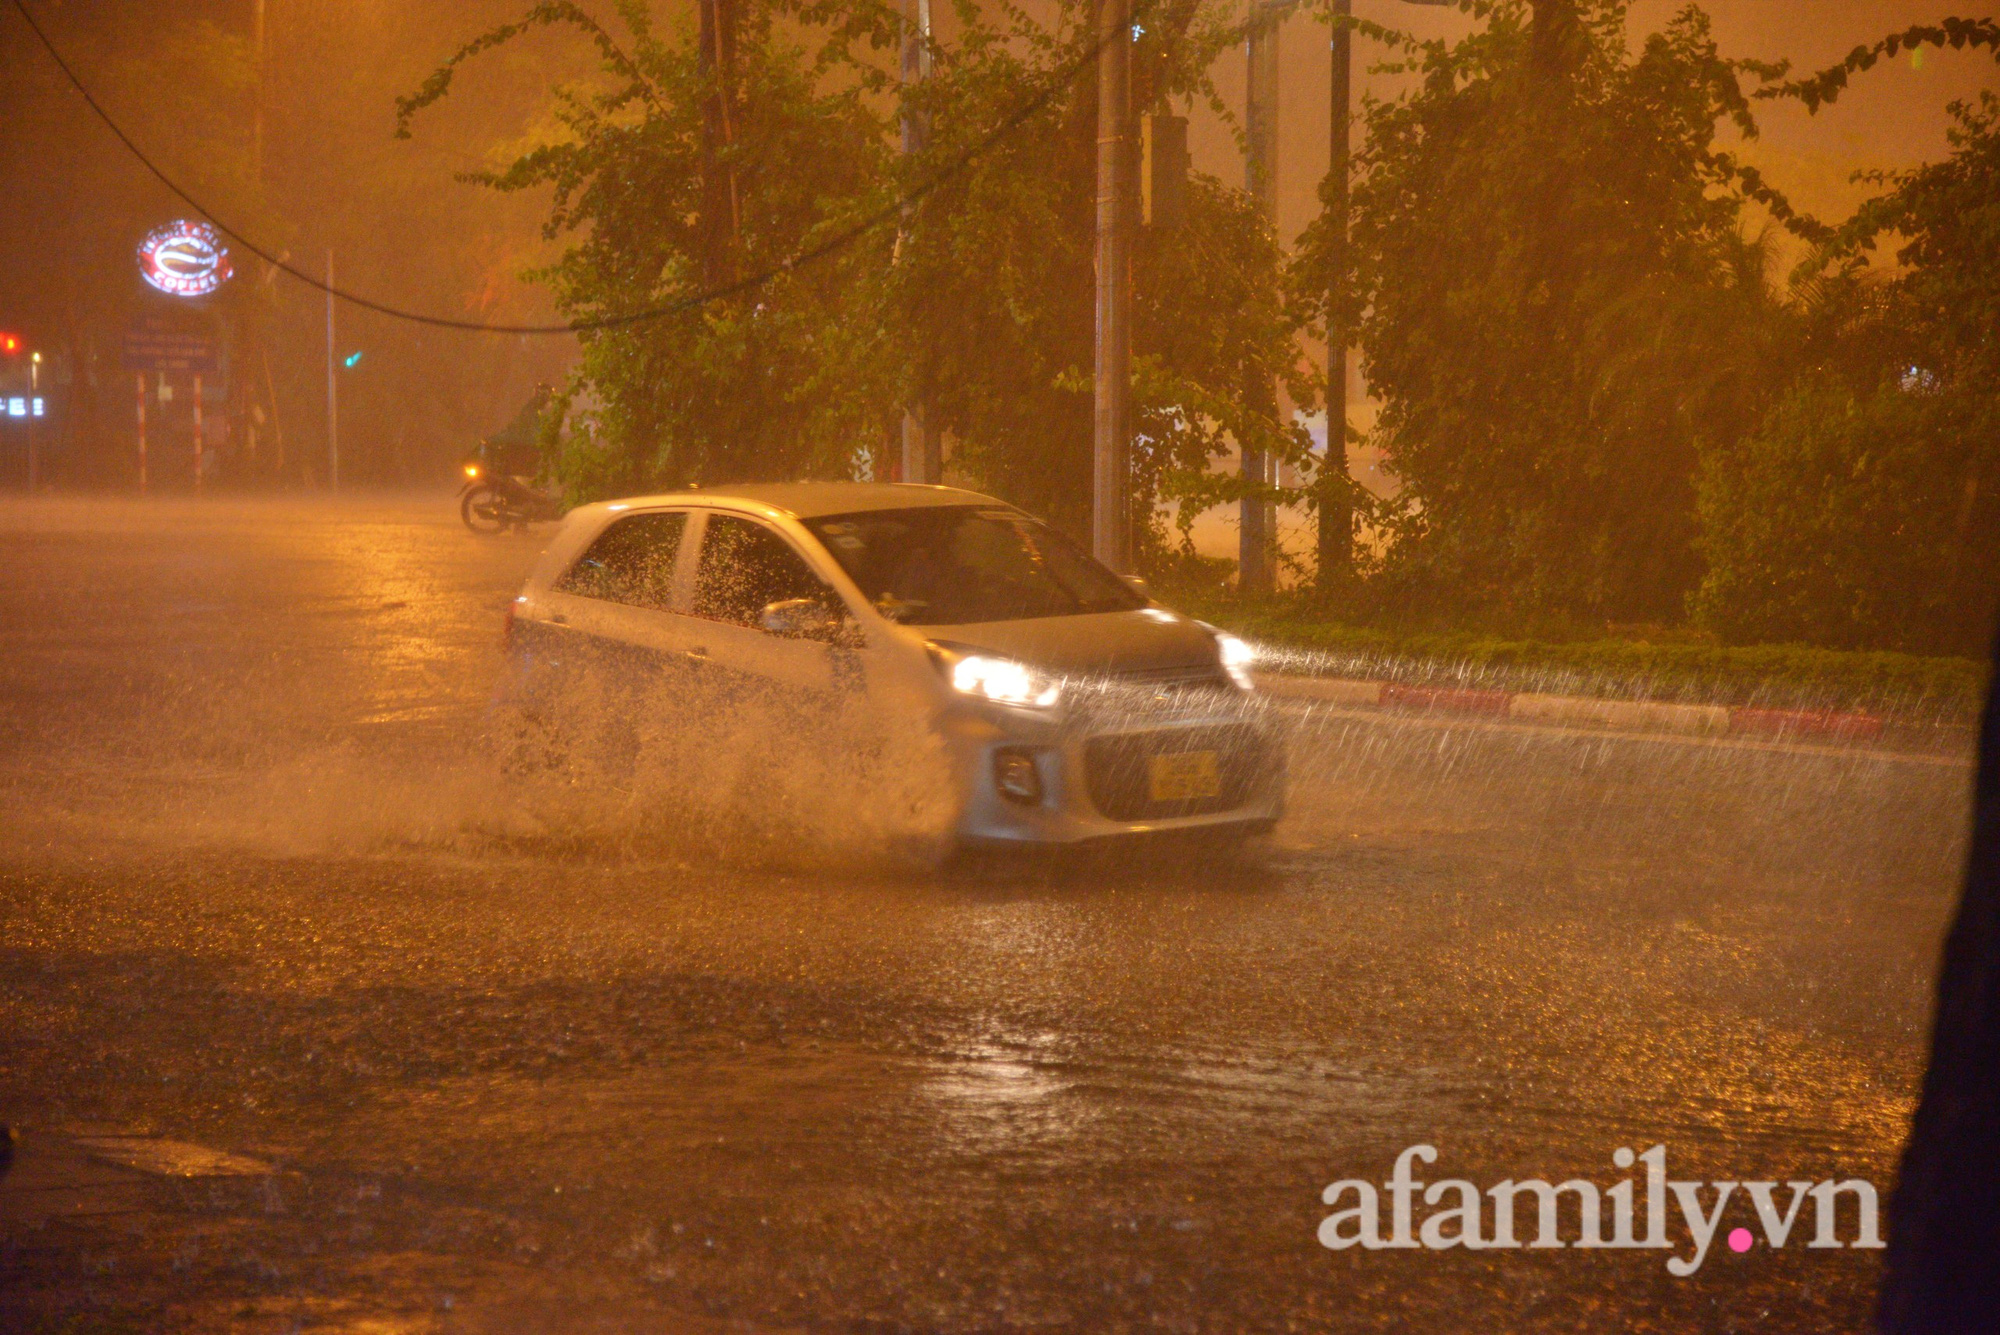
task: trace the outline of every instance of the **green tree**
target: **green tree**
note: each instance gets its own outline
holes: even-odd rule
[[[1734,640],[1803,640],[1828,644],[1978,654],[1988,642],[2000,583],[2000,100],[1988,92],[1977,105],[1954,104],[1953,153],[1943,162],[1873,178],[1891,187],[1830,237],[1799,285],[1808,299],[1811,364],[1802,381],[1745,440],[1713,442],[1704,452],[1700,491],[1701,545],[1710,569],[1691,605],[1698,619]],[[1866,265],[1867,256],[1888,236],[1900,237],[1894,272],[1882,279]]]
[[[587,404],[572,414],[557,473],[573,498],[718,482],[848,474],[857,445],[874,437],[892,399],[881,369],[871,278],[888,264],[892,233],[876,231],[791,269],[787,262],[845,229],[885,198],[886,121],[867,96],[880,81],[856,63],[843,81],[825,78],[825,65],[857,37],[886,44],[888,33],[844,21],[814,26],[823,14],[770,4],[725,5],[725,37],[684,24],[660,29],[641,0],[619,0],[623,34],[615,35],[575,4],[545,3],[471,41],[399,108],[403,122],[447,93],[459,64],[532,28],[562,25],[584,32],[598,47],[602,79],[593,87],[555,90],[553,115],[562,133],[481,180],[505,192],[549,187],[554,202],[544,235],[572,238],[559,260],[536,275],[551,286],[564,315],[584,326],[578,388],[588,389]],[[683,299],[772,271],[773,276],[695,306]]]
[[[1411,95],[1365,106],[1366,144],[1357,156],[1350,243],[1339,247],[1322,224],[1305,236],[1291,280],[1303,303],[1337,286],[1348,298],[1320,314],[1356,337],[1370,385],[1383,402],[1376,437],[1406,490],[1378,519],[1391,539],[1386,571],[1401,589],[1447,610],[1498,609],[1499,615],[1650,619],[1676,614],[1701,571],[1694,541],[1694,471],[1699,440],[1739,436],[1762,410],[1778,346],[1762,248],[1744,240],[1741,172],[1715,145],[1718,119],[1756,132],[1738,80],[1753,67],[1720,57],[1703,13],[1692,6],[1630,53],[1624,4],[1615,0],[1500,0],[1464,41],[1416,46],[1404,67],[1421,75]]]
[[[1838,647],[1976,653],[1987,631],[1996,571],[1990,521],[1979,525],[1984,546],[1972,542],[1978,477],[2000,462],[1991,443],[2000,419],[1914,382],[1906,389],[1887,383],[1865,394],[1831,379],[1805,382],[1786,395],[1755,434],[1706,454],[1701,478],[1702,541],[1711,565],[1693,604],[1699,619],[1736,642],[1805,642]]]
[[[404,120],[446,95],[461,63],[535,28],[563,26],[587,33],[603,58],[599,84],[556,94],[561,134],[485,180],[504,191],[552,187],[555,204],[546,233],[572,242],[544,275],[567,316],[589,325],[559,474],[573,497],[736,479],[851,475],[887,438],[905,403],[923,400],[954,444],[953,471],[1080,534],[1089,528],[1095,95],[1088,5],[1064,2],[1045,15],[960,3],[953,43],[936,48],[931,79],[906,88],[889,78],[883,53],[899,34],[894,10],[876,6],[729,3],[730,59],[701,30],[656,28],[642,0],[620,0],[618,36],[573,4],[552,0],[470,42],[401,107]],[[1279,298],[1280,248],[1241,192],[1198,179],[1182,227],[1140,239],[1136,254],[1136,513],[1151,515],[1155,499],[1184,499],[1183,517],[1241,490],[1209,465],[1241,438],[1303,464],[1305,436],[1279,423],[1258,388],[1294,371],[1296,324]],[[1136,110],[1212,95],[1205,69],[1237,34],[1228,10],[1203,0],[1159,0],[1137,45]],[[921,153],[894,153],[891,132],[906,105],[927,117],[932,133]],[[678,314],[633,318],[732,282],[742,286]],[[1142,551],[1161,553],[1169,539],[1156,518],[1142,535]]]
[[[970,480],[1048,516],[1080,537],[1088,532],[1091,496],[1095,113],[1090,6],[1066,2],[1045,19],[963,1],[957,8],[959,38],[937,56],[934,78],[912,94],[935,128],[928,151],[903,165],[909,185],[945,174],[1025,106],[1036,110],[922,201],[903,239],[889,285],[899,363],[907,390],[926,399],[956,442],[954,469]],[[1241,438],[1299,465],[1307,459],[1305,436],[1274,419],[1267,387],[1288,375],[1301,402],[1312,392],[1297,376],[1296,323],[1280,299],[1281,248],[1244,193],[1199,175],[1189,185],[1186,215],[1177,226],[1142,232],[1134,249],[1134,513],[1147,518],[1138,537],[1142,565],[1155,569],[1171,547],[1190,548],[1186,529],[1200,509],[1241,495],[1242,484],[1211,466]],[[1217,53],[1240,38],[1237,12],[1219,5],[1171,0],[1150,6],[1134,54],[1134,114],[1164,111],[1180,99],[1215,99],[1206,73]],[[1153,502],[1176,501],[1181,530],[1177,545]]]
[[[1269,394],[1275,382],[1282,380],[1295,404],[1310,408],[1317,390],[1297,352],[1298,313],[1282,299],[1284,250],[1247,193],[1202,175],[1190,180],[1185,221],[1173,231],[1143,237],[1137,251],[1134,395],[1137,440],[1134,452],[1135,488],[1143,498],[1173,502],[1174,524],[1156,511],[1150,528],[1140,533],[1139,553],[1144,567],[1165,569],[1194,554],[1190,528],[1200,511],[1241,498],[1247,488],[1237,470],[1217,471],[1214,461],[1241,440],[1290,466],[1309,482],[1314,464],[1308,435],[1298,426],[1276,420]],[[1279,498],[1296,504],[1305,487],[1276,489]]]

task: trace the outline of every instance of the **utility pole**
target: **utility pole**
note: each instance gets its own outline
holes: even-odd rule
[[[267,0],[254,0],[252,22],[253,75],[251,116],[252,128],[252,179],[261,194],[265,181],[266,95],[268,31],[266,17]],[[255,410],[254,382],[247,372],[239,369],[232,377],[240,387],[235,396],[248,468],[253,476],[262,470]],[[273,387],[269,383],[266,344],[266,322],[255,292],[238,306],[237,316],[246,347],[254,344],[259,358],[267,367],[267,389],[273,389],[270,401],[272,430],[277,433],[278,412]],[[261,260],[257,262],[261,285],[269,292],[275,280],[275,269]],[[278,471],[282,471],[283,453],[281,446],[278,452]],[[238,368],[248,365],[247,355],[237,360]]]
[[[330,248],[327,253],[325,323],[327,424],[328,446],[329,489],[337,491],[339,486],[339,459],[335,338],[334,253]]]
[[[39,388],[39,374],[42,361],[41,351],[31,352],[30,365],[30,397],[27,433],[27,488],[31,495],[38,491],[40,479],[39,456],[40,432],[40,421],[43,409]]]
[[[1245,125],[1247,146],[1246,186],[1265,221],[1275,224],[1276,208],[1279,26],[1290,5],[1282,0],[1257,0],[1247,36],[1248,69]],[[1239,590],[1247,594],[1269,593],[1273,587],[1273,509],[1261,493],[1270,484],[1273,461],[1246,441],[1239,441],[1240,474],[1249,491],[1240,503]],[[1275,410],[1275,386],[1248,386],[1250,404],[1266,403]]]
[[[194,472],[194,488],[199,493],[203,487],[204,455],[203,376],[197,371],[192,377],[192,429]]]
[[[1131,51],[1133,42],[1130,0],[1097,0],[1098,80],[1096,190],[1094,447],[1092,551],[1099,561],[1120,574],[1132,573],[1130,482],[1130,327],[1131,301],[1129,201],[1127,178],[1133,159],[1129,144]]]
[[[1318,481],[1317,584],[1322,593],[1333,590],[1353,572],[1353,505],[1347,459],[1347,342],[1341,312],[1344,295],[1343,277],[1348,229],[1352,31],[1346,20],[1351,16],[1351,0],[1333,0],[1333,24],[1331,34],[1330,117],[1329,128],[1330,164],[1325,193],[1334,253],[1340,264],[1328,295],[1326,399],[1327,431],[1325,452]]]
[[[265,122],[265,84],[267,28],[266,23],[266,0],[254,0],[253,19],[252,167],[254,180],[261,185],[263,177]]]
[[[932,417],[930,404],[920,394],[904,408],[901,431],[901,478],[908,482],[936,484],[942,482],[941,436]],[[927,80],[931,72],[931,13],[929,0],[902,0],[901,51],[901,78],[906,90]],[[906,103],[901,122],[902,152],[907,158],[920,154],[927,145],[929,130],[928,115]],[[907,228],[912,207],[906,203],[904,213]]]

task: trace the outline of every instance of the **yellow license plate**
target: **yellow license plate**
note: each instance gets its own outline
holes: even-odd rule
[[[1217,797],[1222,792],[1216,751],[1195,751],[1152,756],[1150,760],[1150,798],[1155,801],[1173,801]]]

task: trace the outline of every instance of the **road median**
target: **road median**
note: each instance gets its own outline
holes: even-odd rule
[[[1572,696],[1482,688],[1416,686],[1384,680],[1259,673],[1259,685],[1271,697],[1390,712],[1455,715],[1470,718],[1501,719],[1552,727],[1572,727],[1704,737],[1740,737],[1821,742],[1871,743],[1930,750],[1947,749],[1969,743],[1970,733],[1966,728],[1903,720],[1870,711],[1787,709]]]

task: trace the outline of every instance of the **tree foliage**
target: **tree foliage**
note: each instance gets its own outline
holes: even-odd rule
[[[540,27],[582,30],[602,56],[602,84],[555,94],[563,134],[486,179],[499,189],[553,188],[549,234],[572,242],[545,275],[571,319],[612,323],[722,285],[725,294],[686,313],[587,330],[561,479],[575,497],[727,480],[851,475],[877,464],[906,404],[922,401],[953,444],[953,472],[1082,532],[1089,521],[1093,332],[1095,91],[1088,4],[1061,3],[1046,15],[960,2],[953,42],[934,49],[932,78],[903,87],[885,72],[898,27],[892,9],[734,0],[734,61],[704,59],[701,32],[657,27],[643,0],[619,0],[617,36],[575,4],[554,0],[472,40],[402,105],[404,120],[448,93],[459,64]],[[1197,180],[1185,227],[1137,245],[1135,484],[1144,516],[1158,496],[1208,503],[1241,489],[1209,468],[1242,437],[1303,463],[1305,436],[1278,423],[1266,387],[1295,368],[1294,324],[1279,295],[1280,247],[1240,191]],[[1204,71],[1234,33],[1224,10],[1203,0],[1157,0],[1135,52],[1137,111],[1211,94]],[[713,263],[719,172],[734,192],[723,273]],[[896,153],[893,135],[906,109],[931,128],[919,152]],[[712,115],[719,96],[732,110],[727,141],[718,144]],[[1141,542],[1157,552],[1167,540],[1156,521]],[[731,283],[775,268],[777,276],[730,291]]]
[[[1746,68],[1721,58],[1701,12],[1689,9],[1628,54],[1624,4],[1503,3],[1486,10],[1486,25],[1458,43],[1425,43],[1408,64],[1422,79],[1409,97],[1366,106],[1367,141],[1357,159],[1350,242],[1343,248],[1321,230],[1307,235],[1292,280],[1302,293],[1343,289],[1348,300],[1325,313],[1358,341],[1368,382],[1383,402],[1377,439],[1406,490],[1387,516],[1390,574],[1444,604],[1639,620],[1673,612],[1700,571],[1694,547],[1693,473],[1702,435],[1736,435],[1755,418],[1773,353],[1762,248],[1745,241],[1734,165],[1714,147],[1718,119],[1753,130],[1739,82]]]
[[[1988,642],[2000,581],[2000,100],[1988,92],[1977,105],[1954,105],[1953,154],[1943,162],[1876,178],[1890,188],[1836,232],[1801,281],[1809,360],[1800,381],[1760,426],[1740,441],[1718,441],[1705,452],[1701,477],[1702,546],[1710,568],[1692,604],[1698,618],[1735,641],[1770,639],[1978,654]],[[1884,280],[1864,262],[1885,235],[1899,237],[1894,275]]]
[[[734,274],[782,269],[772,280],[675,313],[587,331],[576,388],[584,393],[558,467],[565,488],[577,498],[724,481],[844,475],[857,445],[878,430],[884,382],[870,360],[869,272],[887,265],[889,236],[868,236],[808,266],[781,266],[880,199],[886,154],[883,116],[867,102],[865,82],[824,80],[818,62],[847,32],[818,32],[823,48],[809,51],[788,11],[772,4],[742,8],[728,74],[733,112],[727,142],[716,142],[705,116],[724,72],[706,59],[691,27],[660,29],[641,0],[619,0],[623,33],[615,36],[575,4],[549,2],[472,40],[400,108],[404,120],[448,92],[456,65],[534,28],[560,25],[584,31],[598,49],[603,78],[595,88],[555,90],[555,118],[564,133],[482,180],[504,192],[549,187],[554,203],[544,234],[572,240],[556,263],[541,272],[567,317],[589,325],[664,307],[715,284],[716,249]],[[725,172],[735,190],[727,216],[715,216],[708,189]]]
[[[1182,225],[1134,238],[1134,488],[1144,559],[1161,562],[1178,543],[1154,502],[1178,502],[1181,550],[1193,515],[1244,493],[1218,460],[1245,442],[1290,462],[1303,500],[1316,478],[1303,433],[1277,416],[1274,382],[1310,407],[1297,341],[1308,320],[1354,346],[1381,407],[1375,437],[1404,490],[1370,512],[1382,542],[1370,574],[1404,606],[1522,620],[1672,620],[1688,609],[1723,634],[1963,649],[1962,609],[1995,574],[1994,327],[2000,322],[1993,102],[1960,110],[1952,160],[1882,180],[1885,193],[1839,226],[1803,216],[1728,148],[1719,126],[1753,137],[1758,99],[1836,100],[1853,74],[1914,43],[2000,49],[1991,21],[1953,19],[1892,35],[1816,75],[1721,55],[1703,11],[1691,6],[1634,45],[1624,0],[1478,0],[1469,37],[1424,43],[1342,17],[1397,50],[1415,88],[1365,107],[1346,232],[1322,218],[1291,256],[1243,191],[1197,176]],[[906,86],[892,74],[901,21],[890,6],[813,0],[713,0],[701,25],[657,23],[644,0],[616,0],[616,31],[571,0],[549,0],[475,38],[402,105],[406,120],[448,93],[461,63],[543,28],[581,31],[598,57],[597,80],[552,94],[557,133],[484,180],[503,191],[549,190],[547,234],[567,247],[541,275],[586,333],[559,476],[574,497],[740,479],[867,474],[884,464],[906,405],[922,403],[950,442],[952,472],[1082,533],[1089,518],[1096,88],[1090,6],[1067,0],[1036,10],[956,0],[951,42],[934,47],[931,78]],[[1136,113],[1217,101],[1206,70],[1241,34],[1242,13],[1218,0],[1151,0],[1134,50]],[[1752,203],[1817,249],[1789,289],[1773,280]],[[1876,277],[1870,250],[1898,236],[1895,275]],[[929,128],[914,152],[896,142],[907,114]]]

